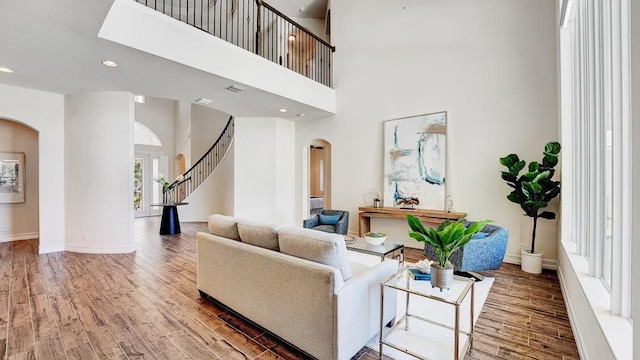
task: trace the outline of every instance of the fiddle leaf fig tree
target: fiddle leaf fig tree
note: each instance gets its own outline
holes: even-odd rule
[[[520,176],[520,172],[526,167],[526,162],[519,159],[518,155],[514,154],[510,154],[500,159],[500,163],[508,169],[502,172],[502,179],[514,190],[506,197],[510,201],[520,205],[525,214],[533,219],[532,241],[530,250],[531,254],[535,252],[535,245],[537,224],[538,218],[549,219],[556,219],[556,214],[552,211],[540,211],[548,206],[549,202],[560,194],[560,182],[553,179],[561,147],[558,142],[548,142],[544,148],[542,161],[541,163],[534,161],[529,164],[525,173]]]

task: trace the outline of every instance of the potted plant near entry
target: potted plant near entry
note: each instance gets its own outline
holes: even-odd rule
[[[538,219],[556,219],[556,213],[549,211],[541,211],[548,206],[548,202],[560,194],[560,182],[553,179],[561,147],[558,142],[549,142],[544,147],[542,163],[534,161],[528,164],[528,171],[520,176],[520,171],[525,168],[526,163],[514,153],[500,159],[500,163],[509,170],[502,172],[502,177],[513,190],[506,198],[520,206],[525,214],[533,219],[533,225],[531,245],[530,250],[522,250],[522,270],[529,273],[540,274],[542,270],[542,251],[535,251],[536,232]]]
[[[432,287],[437,287],[441,290],[451,288],[453,281],[453,274],[454,268],[449,259],[451,254],[469,242],[474,234],[482,230],[487,223],[492,222],[491,220],[479,221],[472,224],[466,227],[463,219],[453,222],[446,220],[439,225],[436,230],[432,228],[426,229],[418,218],[408,213],[407,220],[410,229],[409,233],[410,237],[420,242],[425,242],[433,247],[437,256],[436,262],[431,265],[431,283]]]

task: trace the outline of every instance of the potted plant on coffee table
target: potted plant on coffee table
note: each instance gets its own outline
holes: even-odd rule
[[[502,177],[513,190],[506,198],[520,206],[525,214],[533,219],[533,225],[531,245],[530,250],[522,250],[522,270],[529,273],[540,274],[542,270],[542,252],[535,250],[537,223],[539,218],[548,219],[556,219],[556,213],[549,211],[542,211],[552,199],[560,194],[560,182],[552,179],[554,175],[561,147],[558,142],[549,142],[544,147],[542,163],[534,161],[528,164],[528,171],[520,176],[520,171],[525,168],[526,163],[514,153],[500,159],[500,163],[509,170],[502,172]]]
[[[441,291],[444,289],[450,289],[453,283],[453,274],[454,268],[449,259],[451,254],[469,242],[474,234],[482,230],[487,223],[492,222],[491,220],[480,221],[473,223],[466,228],[463,217],[456,222],[446,220],[439,225],[436,230],[432,228],[426,229],[420,220],[414,216],[408,213],[407,220],[410,229],[409,233],[410,237],[420,242],[425,242],[433,247],[437,256],[436,262],[431,265],[431,283],[432,287],[438,287]]]

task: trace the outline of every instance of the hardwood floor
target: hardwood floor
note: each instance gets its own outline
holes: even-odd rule
[[[230,313],[200,298],[196,288],[195,261],[195,232],[207,229],[205,223],[181,223],[183,234],[172,236],[158,236],[159,218],[136,219],[137,252],[131,254],[101,255],[64,252],[37,255],[37,239],[0,244],[0,359],[300,359],[300,355],[261,331]],[[469,359],[569,359],[578,357],[555,272],[532,277],[520,271],[518,267],[506,264],[494,274],[496,279],[477,324],[473,350]],[[353,359],[377,359],[376,351],[364,349]],[[406,259],[421,259],[420,251],[408,251]]]

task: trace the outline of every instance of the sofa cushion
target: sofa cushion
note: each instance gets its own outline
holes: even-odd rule
[[[311,228],[314,230],[321,231],[329,233],[336,233],[336,229],[335,225],[321,225]]]
[[[214,214],[209,217],[208,226],[209,232],[214,235],[235,240],[240,241],[240,236],[238,230],[237,223],[239,219],[229,216],[218,214]]]
[[[237,225],[241,241],[248,244],[272,250],[279,251],[278,235],[277,234],[278,227],[276,225],[269,223],[257,221],[244,220],[240,220]]]
[[[343,235],[333,234],[308,229],[289,226],[283,228],[278,231],[278,239],[280,252],[297,257],[331,266],[341,271],[343,280],[348,280],[351,276],[351,270],[347,251]]]

